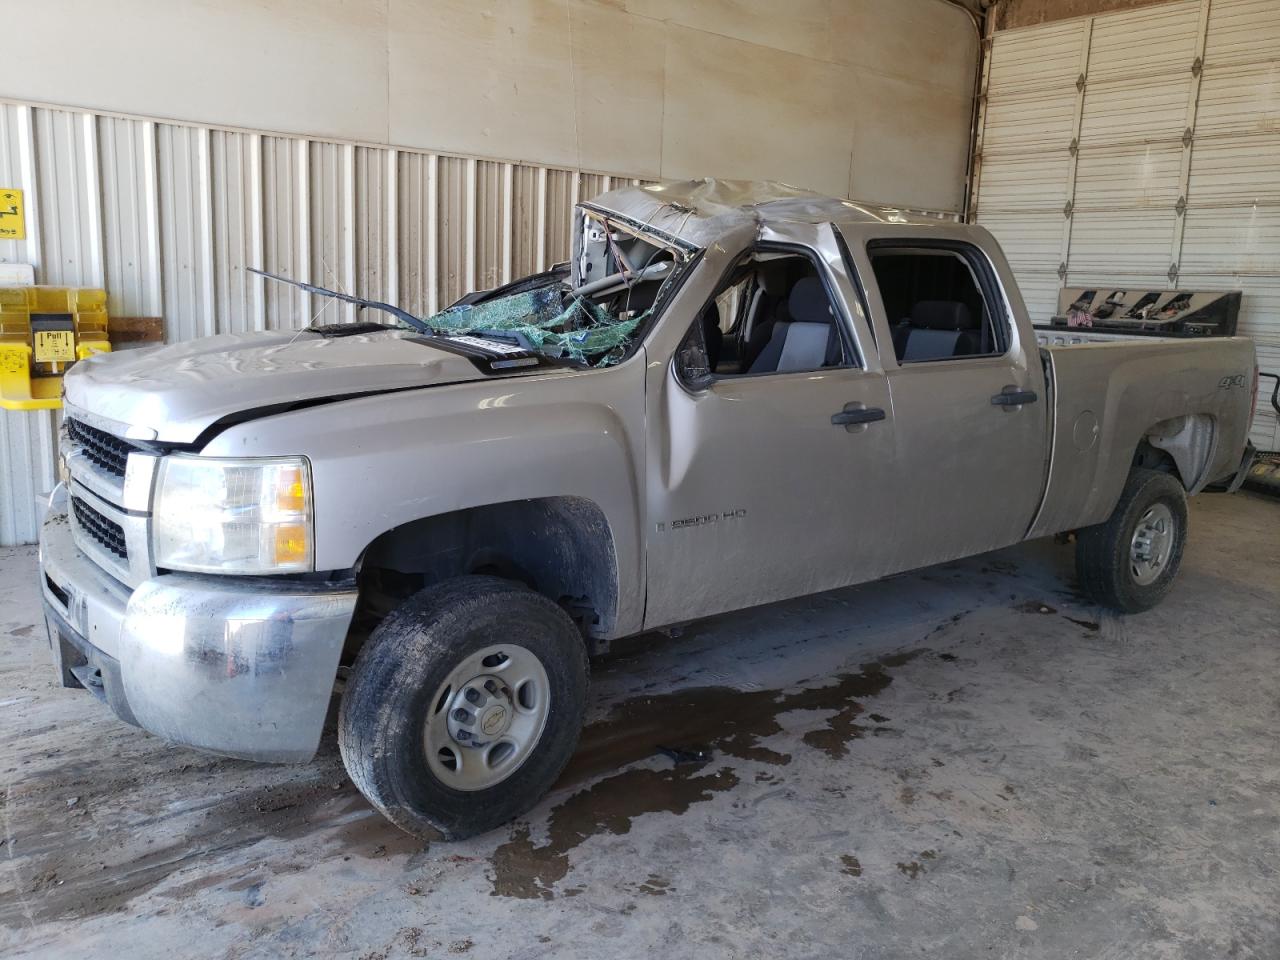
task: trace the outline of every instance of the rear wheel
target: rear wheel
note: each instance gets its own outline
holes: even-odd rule
[[[1186,494],[1179,481],[1167,473],[1145,469],[1134,469],[1111,517],[1106,522],[1077,531],[1076,568],[1081,587],[1097,602],[1125,613],[1139,612],[1155,606],[1168,591],[1179,568],[1185,544],[1187,528]]]
[[[587,666],[585,643],[569,616],[550,600],[516,583],[492,577],[470,576],[448,581],[417,594],[392,612],[376,629],[356,659],[339,711],[339,746],[349,775],[367,799],[395,824],[414,835],[461,838],[491,829],[530,809],[553,784],[575,749],[585,709]]]

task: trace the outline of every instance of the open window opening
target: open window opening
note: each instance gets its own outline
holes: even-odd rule
[[[992,310],[992,304],[999,302],[988,267],[982,262],[980,253],[964,244],[944,245],[905,245],[888,241],[869,244],[868,252],[889,321],[895,353],[900,364],[1001,355],[1008,349],[1008,326],[1002,310]]]
[[[760,247],[745,254],[730,269],[693,324],[680,349],[677,361],[681,375],[687,382],[738,376],[801,372],[855,364],[854,353],[843,332],[838,312],[818,267],[808,255]]]

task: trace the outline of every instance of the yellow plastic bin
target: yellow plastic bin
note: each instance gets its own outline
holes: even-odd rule
[[[78,360],[99,352],[110,351],[105,291],[100,289],[44,286],[0,288],[0,408],[21,410],[55,408],[61,405],[61,379],[66,370]]]

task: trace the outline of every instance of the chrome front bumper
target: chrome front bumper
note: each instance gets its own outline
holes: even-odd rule
[[[41,584],[54,659],[64,685],[83,685],[108,702],[118,716],[163,738],[221,754],[259,761],[302,762],[311,759],[318,745],[344,641],[357,601],[354,583],[312,585],[268,578],[210,577],[169,574],[150,578],[131,591],[85,555],[73,541],[64,487],[53,492],[40,536]]]

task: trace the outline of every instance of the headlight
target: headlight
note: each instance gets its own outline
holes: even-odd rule
[[[187,571],[240,574],[265,574],[313,570],[314,558],[310,468],[306,458],[250,459],[222,459],[170,454],[161,460],[153,522],[154,561],[158,567]]]

